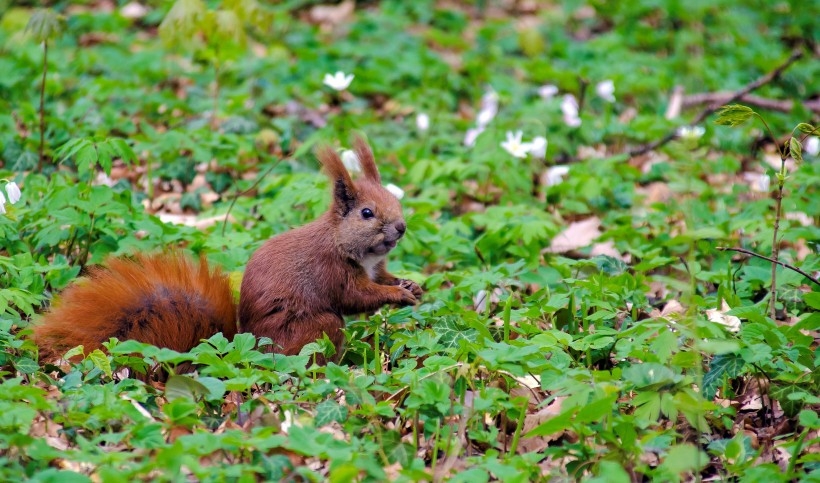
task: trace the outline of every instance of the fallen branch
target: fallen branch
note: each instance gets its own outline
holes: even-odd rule
[[[714,105],[725,105],[737,101],[747,105],[769,110],[783,112],[792,112],[796,101],[788,100],[781,100],[765,98],[749,94],[743,96],[733,101],[734,92],[714,92],[712,93],[702,93],[687,95],[683,96],[681,102],[683,107],[691,107],[703,104]],[[802,103],[804,108],[815,113],[820,113],[820,99],[808,100]]]
[[[698,116],[688,124],[691,128],[699,124],[716,111],[724,104],[730,104],[737,101],[756,89],[772,81],[778,77],[790,66],[804,55],[802,47],[794,50],[788,58],[775,69],[743,87],[726,98],[724,102],[713,104],[704,109]],[[677,137],[677,129],[673,129],[660,139],[634,149],[627,153],[631,157],[641,155],[654,150],[666,144]]]
[[[741,253],[766,260],[772,263],[779,265],[796,272],[802,275],[819,286],[820,286],[820,280],[810,275],[804,271],[792,265],[757,253],[743,248],[723,247],[717,247],[718,250],[725,251],[732,251]]]

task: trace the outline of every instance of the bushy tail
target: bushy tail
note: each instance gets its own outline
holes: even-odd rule
[[[112,336],[122,340],[132,339],[179,351],[188,351],[202,340],[220,332],[230,339],[237,333],[236,309],[228,277],[218,269],[210,271],[204,257],[198,264],[181,254],[138,255],[132,258],[109,258],[106,267],[94,267],[86,279],[76,282],[63,292],[58,303],[44,315],[41,323],[34,328],[34,339],[40,348],[41,360],[58,358],[74,346],[83,345],[86,353],[97,349]]]

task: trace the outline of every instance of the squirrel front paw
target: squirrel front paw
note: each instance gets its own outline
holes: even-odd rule
[[[417,283],[411,280],[405,279],[399,279],[398,286],[412,293],[415,298],[420,301],[423,294],[423,290],[421,288]]]

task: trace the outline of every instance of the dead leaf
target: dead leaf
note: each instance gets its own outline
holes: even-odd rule
[[[336,5],[317,5],[310,9],[309,18],[312,23],[332,27],[345,22],[352,17],[355,9],[355,0],[346,0]]]
[[[584,220],[571,223],[565,230],[554,237],[547,251],[553,253],[564,253],[588,246],[602,234],[599,229],[600,221],[597,217],[591,217]]]

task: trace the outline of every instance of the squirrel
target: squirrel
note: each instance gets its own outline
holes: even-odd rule
[[[270,338],[274,344],[268,350],[288,355],[298,354],[305,345],[326,335],[335,345],[338,359],[344,340],[344,315],[374,311],[386,304],[413,305],[422,297],[422,290],[416,282],[395,277],[387,271],[385,258],[405,233],[406,227],[399,200],[383,186],[371,149],[361,137],[355,136],[353,146],[362,169],[362,179],[353,180],[336,152],[329,146],[320,146],[315,152],[331,181],[332,201],[329,210],[313,222],[272,237],[257,250],[249,261],[241,284],[238,314],[228,277],[218,268],[211,270],[203,257],[198,264],[178,253],[149,255],[139,254],[130,258],[109,258],[105,268],[91,268],[87,279],[74,283],[64,291],[59,302],[44,314],[41,323],[34,327],[33,337],[40,349],[41,358],[56,359],[73,347],[82,345],[87,353],[99,348],[113,336],[121,340],[131,339],[184,352],[220,331],[229,340],[239,331]]]

